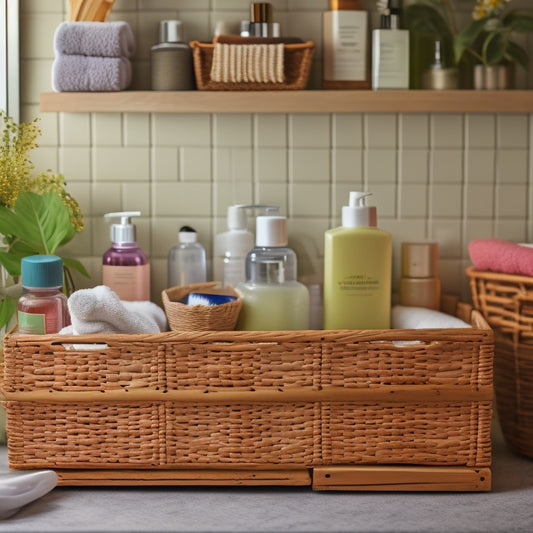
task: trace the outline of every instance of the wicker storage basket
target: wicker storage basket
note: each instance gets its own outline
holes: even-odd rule
[[[202,90],[236,91],[251,90],[302,90],[306,88],[309,77],[314,50],[314,43],[310,41],[303,43],[285,44],[284,49],[284,83],[276,83],[243,82],[237,83],[213,81],[210,76],[215,44],[211,43],[203,43],[193,40],[190,44],[193,49],[193,60],[197,89]]]
[[[146,483],[148,474],[168,479],[163,471],[205,469],[208,477],[231,468],[240,472],[238,482],[243,484],[244,470],[253,470],[250,483],[263,471],[294,471],[309,477],[309,468],[323,477],[314,488],[352,488],[362,481],[332,483],[340,469],[375,466],[412,469],[395,471],[389,489],[399,489],[397,478],[413,481],[415,475],[430,476],[432,482],[404,490],[456,490],[467,487],[463,484],[433,485],[435,472],[421,467],[443,467],[439,475],[475,476],[465,490],[486,490],[490,485],[493,333],[477,311],[473,311],[473,329],[415,330],[166,333],[147,335],[121,335],[66,337],[11,334],[6,336],[2,386],[8,418],[7,426],[10,467],[16,469],[55,468],[66,485],[71,471],[83,471],[82,483],[88,484],[93,471],[99,471],[101,483],[117,475]],[[80,349],[80,343],[106,343],[91,349]]]
[[[494,381],[498,416],[504,437],[512,450],[533,458],[533,277],[490,272],[478,271],[471,267],[467,271],[470,278],[471,291],[475,307],[480,310],[488,322],[495,329],[495,342]]]
[[[242,305],[242,300],[236,291],[232,288],[222,289],[214,289],[218,282],[207,282],[174,287],[162,290],[162,300],[170,329],[176,331],[214,331],[233,330],[236,325]],[[179,301],[192,292],[199,292],[213,294],[222,294],[236,296],[237,300],[214,306],[196,305],[187,305]]]

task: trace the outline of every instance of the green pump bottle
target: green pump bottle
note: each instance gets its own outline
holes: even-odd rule
[[[376,207],[365,206],[365,199],[371,193],[357,192],[350,192],[349,205],[342,208],[342,227],[331,229],[325,232],[324,272],[324,329],[390,329],[391,303],[391,286],[392,240],[390,233],[377,228]]]

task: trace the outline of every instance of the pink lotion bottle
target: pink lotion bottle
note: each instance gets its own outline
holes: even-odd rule
[[[103,284],[109,287],[118,295],[121,300],[132,301],[150,301],[150,267],[147,257],[136,241],[136,230],[135,225],[131,223],[131,217],[140,216],[140,211],[131,211],[129,212],[117,212],[104,214],[105,218],[120,217],[120,224],[111,224],[111,233],[112,246],[105,252],[103,257],[102,278]]]

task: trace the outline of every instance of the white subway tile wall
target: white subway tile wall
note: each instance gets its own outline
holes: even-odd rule
[[[178,228],[186,223],[196,228],[209,256],[214,235],[224,230],[227,205],[253,202],[279,205],[281,212],[289,217],[290,245],[298,252],[300,276],[320,276],[323,270],[323,231],[340,223],[341,206],[346,204],[350,190],[366,189],[372,192],[371,203],[378,207],[379,225],[393,234],[393,288],[396,293],[400,276],[400,250],[402,241],[434,240],[440,244],[440,274],[445,292],[470,300],[470,292],[464,270],[469,264],[468,244],[471,239],[495,237],[517,241],[533,241],[533,115],[505,114],[351,114],[262,114],[259,98],[256,114],[39,113],[39,93],[51,90],[50,72],[54,57],[53,40],[55,28],[68,17],[68,0],[21,0],[21,83],[22,117],[26,122],[40,115],[43,134],[32,158],[37,170],[49,168],[65,175],[69,190],[82,206],[87,228],[70,243],[64,253],[80,258],[91,273],[91,279],[76,278],[80,288],[101,283],[101,257],[109,245],[109,222],[103,219],[104,212],[139,209],[143,216],[136,222],[139,243],[152,260],[152,298],[159,303],[161,290],[166,286],[166,259],[169,248],[177,241]],[[183,20],[186,40],[210,41],[217,22],[236,23],[248,16],[249,0],[116,0],[109,20],[127,20],[134,30],[137,48],[133,60],[135,89],[148,89],[150,47],[158,41],[158,21],[174,17]],[[309,86],[319,88],[321,67],[321,15],[328,7],[328,0],[274,0],[274,12],[285,33],[315,41],[317,47]],[[517,74],[518,88],[533,88],[533,69]],[[513,6],[533,12],[530,0],[513,0]],[[531,35],[520,42],[533,51]],[[463,7],[462,18],[469,17],[468,8]]]

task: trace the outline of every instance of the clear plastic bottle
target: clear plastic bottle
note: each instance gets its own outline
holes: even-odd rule
[[[187,225],[180,228],[178,235],[178,243],[171,248],[168,255],[168,273],[167,286],[170,287],[195,283],[201,283],[206,281],[206,254],[205,250],[201,244],[197,242],[197,234],[195,230]]]
[[[70,317],[67,304],[67,298],[62,291],[63,283],[63,267],[62,260],[54,255],[35,255],[23,258],[21,262],[21,280],[23,288],[23,293],[18,302],[18,324],[19,332],[25,334],[50,334],[57,333],[64,327],[70,325]]]
[[[110,233],[112,245],[104,254],[102,272],[103,284],[111,288],[122,300],[131,301],[150,301],[150,267],[147,257],[136,241],[136,230],[135,225],[131,223],[130,218],[142,214],[138,211],[127,212],[106,213],[104,217],[121,217],[121,224],[112,224]]]
[[[249,252],[246,259],[246,282],[238,284],[236,288],[242,299],[242,307],[236,329],[243,330],[306,330],[309,326],[309,293],[307,287],[297,281],[297,260],[295,252],[287,246],[286,216],[258,216],[256,222],[256,247]]]

